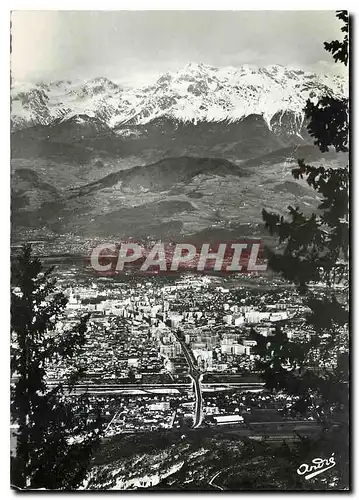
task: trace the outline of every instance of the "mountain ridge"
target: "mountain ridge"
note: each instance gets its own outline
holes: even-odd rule
[[[238,68],[215,68],[207,65],[191,63],[175,72],[162,74],[154,84],[137,88],[125,87],[102,77],[83,82],[61,81],[31,85],[14,85],[11,94],[11,114],[13,131],[35,125],[47,125],[67,119],[72,115],[86,115],[99,120],[112,129],[122,129],[129,125],[143,125],[162,117],[183,122],[236,122],[249,115],[254,114],[262,115],[269,128],[273,127],[272,120],[278,114],[277,121],[287,113],[295,115],[296,125],[293,130],[293,134],[300,133],[304,118],[303,108],[308,97],[314,100],[326,93],[340,98],[346,95],[345,79],[339,76],[319,75],[297,69],[274,65],[261,68],[244,64]]]

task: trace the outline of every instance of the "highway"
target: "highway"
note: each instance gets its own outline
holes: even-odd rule
[[[189,367],[189,375],[192,381],[194,390],[195,398],[194,421],[193,428],[197,428],[200,427],[203,419],[203,402],[201,382],[203,375],[200,373],[195,365],[196,361],[195,360],[192,352],[181,337],[179,336],[177,331],[171,327],[170,321],[165,321],[165,325],[174,333],[177,339],[180,343],[186,360]],[[150,324],[150,318],[143,315],[144,319]],[[161,318],[158,316],[159,320]]]
[[[152,392],[163,392],[163,389],[168,389],[170,391],[174,389],[179,391],[188,390],[193,383],[193,379],[191,376],[191,382],[185,383],[164,383],[151,383],[147,384],[141,383],[119,383],[112,380],[107,383],[96,383],[91,381],[78,383],[73,388],[74,392],[94,394],[120,393],[121,391],[126,392],[133,390],[140,390]],[[244,392],[251,391],[259,391],[263,390],[263,383],[243,383],[239,382],[233,383],[203,383],[202,379],[203,375],[201,373],[201,392],[220,392],[224,390],[239,389]],[[62,380],[52,379],[47,381],[48,388],[52,388],[61,383],[66,390],[67,384]]]
[[[197,428],[201,425],[203,418],[203,400],[202,393],[201,380],[204,376],[198,370],[195,365],[193,354],[188,347],[181,337],[174,331],[177,339],[180,343],[182,348],[183,353],[189,367],[189,375],[193,383],[195,398],[194,421],[193,428]]]

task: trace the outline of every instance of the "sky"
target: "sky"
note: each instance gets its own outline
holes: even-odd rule
[[[13,80],[34,82],[58,79],[89,79],[101,76],[132,85],[148,83],[166,71],[173,71],[191,62],[208,64],[217,67],[232,66],[237,67],[243,64],[254,64],[260,66],[279,64],[324,73],[339,73],[344,71],[340,64],[335,64],[330,54],[324,50],[323,42],[342,38],[341,24],[333,11],[12,11],[12,42],[11,69]]]

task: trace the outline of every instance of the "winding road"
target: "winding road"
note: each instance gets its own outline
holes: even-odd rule
[[[227,467],[229,468],[222,469],[215,474],[210,480],[208,483],[209,485],[218,489],[222,491],[225,489],[221,486],[215,483],[214,482],[215,479],[221,474],[227,470],[228,470],[232,467]]]

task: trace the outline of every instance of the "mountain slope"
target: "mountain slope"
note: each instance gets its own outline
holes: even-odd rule
[[[153,161],[167,157],[190,156],[204,157],[211,156],[222,157],[231,160],[247,160],[286,147],[312,142],[304,129],[300,135],[288,133],[279,128],[277,134],[270,129],[262,115],[249,115],[235,122],[226,121],[220,122],[183,122],[166,118],[158,118],[146,124],[126,126],[126,135],[119,135],[119,128],[112,130],[105,124],[101,125],[95,117],[89,121],[74,121],[74,117],[46,126],[40,125],[12,132],[11,149],[13,158],[54,158],[81,164],[85,164],[94,159],[127,158],[131,156],[144,157]],[[296,119],[293,114],[293,125]]]
[[[102,176],[100,166],[97,179],[91,182],[84,180],[76,187],[59,185],[59,189],[53,189],[44,176],[42,163],[38,174],[31,168],[15,168],[12,186],[13,192],[13,226],[19,231],[40,231],[41,235],[48,234],[69,235],[76,240],[76,246],[85,244],[86,238],[149,238],[186,241],[190,235],[194,241],[205,242],[219,239],[230,240],[247,237],[263,237],[267,234],[263,227],[261,216],[261,207],[285,214],[288,206],[300,206],[307,214],[315,210],[320,200],[304,180],[294,182],[290,171],[296,163],[294,149],[286,149],[257,159],[252,163],[244,162],[238,166],[222,158],[193,158],[189,157],[167,158],[157,162],[118,171]],[[317,159],[316,164],[324,162],[329,166],[336,167],[337,163],[345,161],[346,157],[336,159],[328,153]],[[31,199],[25,197],[30,193]]]
[[[292,133],[299,133],[303,120],[303,108],[308,97],[314,100],[324,93],[339,96],[346,94],[345,81],[338,76],[331,77],[275,65],[264,68],[246,65],[236,68],[216,68],[200,64],[189,64],[176,72],[163,74],[153,85],[136,88],[124,88],[105,78],[97,78],[84,83],[68,82],[52,82],[47,84],[29,85],[14,85],[12,92],[12,124],[14,129],[41,124],[47,125],[58,119],[74,114],[95,117],[113,128],[117,126],[146,124],[157,118],[166,117],[174,120],[198,122],[203,121],[236,121],[246,116],[254,114],[262,115],[270,128],[284,116],[295,115],[296,125]]]
[[[159,192],[175,188],[177,184],[182,183],[188,184],[193,178],[199,175],[210,175],[221,176],[232,175],[241,177],[245,175],[244,171],[227,160],[219,158],[209,158],[180,157],[176,158],[166,158],[158,162],[144,166],[137,166],[130,169],[112,173],[100,179],[71,190],[71,197],[83,196],[95,191],[113,187],[120,183],[121,190],[146,191]]]

